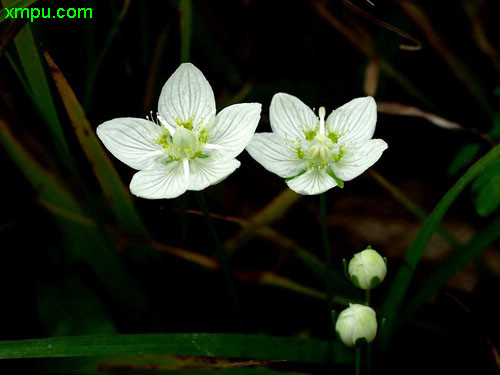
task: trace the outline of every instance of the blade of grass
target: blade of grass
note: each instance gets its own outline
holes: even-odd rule
[[[237,370],[241,368],[260,366],[283,362],[284,361],[266,360],[243,360],[212,357],[208,361],[206,357],[186,356],[164,355],[128,355],[126,356],[106,356],[65,358],[47,359],[40,363],[40,373],[63,374],[112,373],[110,374],[122,373],[127,374],[132,373],[151,374],[182,373],[193,371],[206,371],[232,369]]]
[[[279,247],[289,251],[308,268],[321,280],[325,280],[325,276],[332,287],[333,290],[341,291],[345,293],[348,292],[348,297],[357,298],[356,295],[357,290],[354,288],[352,283],[348,282],[343,273],[337,272],[333,270],[327,271],[325,265],[317,257],[307,250],[297,244],[296,242],[270,227],[263,225],[258,225],[243,219],[235,217],[215,214],[211,213],[211,217],[235,223],[239,225],[243,228],[251,229],[257,235],[268,240]],[[202,212],[193,210],[186,210],[187,213],[198,215],[202,215]]]
[[[24,26],[27,21],[24,19],[16,19],[11,21],[7,27],[0,36],[0,57],[9,44],[16,36]]]
[[[152,97],[153,99],[153,93],[156,93],[156,87],[158,83],[158,76],[157,78],[158,71],[162,58],[169,30],[169,25],[167,25],[158,36],[154,50],[152,62],[150,66],[143,97],[144,97],[142,107],[143,113],[148,113],[151,107]]]
[[[198,356],[266,360],[284,360],[292,362],[315,363],[324,363],[327,353],[327,343],[321,340],[257,335],[191,333],[185,334],[140,334],[97,336],[56,337],[52,338],[10,341],[0,342],[0,359],[27,358],[78,357],[104,355],[121,355],[154,354]],[[340,342],[336,341],[331,360],[336,363],[349,363],[352,359],[352,353]]]
[[[485,228],[476,234],[473,239],[469,241],[466,245],[453,252],[444,263],[433,272],[419,288],[406,306],[402,314],[401,322],[405,322],[409,320],[423,303],[427,302],[432,296],[436,294],[438,290],[446,284],[446,282],[469,262],[473,260],[483,250],[494,243],[494,241],[500,237],[500,217],[498,217]]]
[[[24,8],[28,7],[37,1],[38,0],[13,0],[9,1],[4,1],[4,7],[7,8]],[[10,18],[5,18],[7,17],[7,13],[6,9],[1,9],[0,12],[0,23],[9,19]]]
[[[244,271],[236,271],[232,274],[239,280],[256,283],[266,286],[272,286],[287,290],[315,298],[323,299],[327,298],[325,294],[307,286],[301,284],[270,271],[260,271],[256,272]],[[119,237],[119,242],[124,243],[131,243],[135,242],[154,250],[164,252],[207,269],[220,269],[220,264],[216,259],[204,255],[180,248],[172,246],[145,238],[131,237],[124,233],[119,233],[114,229],[115,234]],[[97,223],[90,218],[83,216],[42,200],[38,198],[38,202],[53,214],[83,226],[97,227]],[[338,304],[347,306],[350,300],[340,295],[332,295],[332,302]]]
[[[64,235],[63,249],[67,250],[72,260],[84,261],[92,268],[98,277],[112,293],[124,303],[131,306],[139,306],[143,304],[141,295],[136,285],[126,272],[119,256],[113,249],[111,242],[100,228],[86,226],[53,216]],[[87,214],[80,204],[78,198],[73,195],[61,180],[41,166],[24,148],[16,139],[5,121],[0,116],[0,143],[10,157],[25,176],[36,192],[39,198],[52,205],[62,208],[66,211],[73,212],[79,217],[86,217]]]
[[[472,166],[467,171],[451,188],[443,197],[425,221],[423,227],[411,245],[406,254],[405,259],[391,285],[389,292],[382,309],[382,314],[386,319],[386,325],[382,333],[382,338],[383,346],[387,344],[388,340],[397,324],[398,313],[415,270],[426,247],[426,246],[432,235],[438,228],[441,221],[448,209],[457,197],[469,183],[477,177],[481,171],[500,156],[500,144],[490,151]]]
[[[83,109],[66,79],[49,54],[45,50],[44,55],[51,72],[65,108],[73,126],[74,131],[87,158],[92,166],[93,171],[113,211],[116,220],[119,226],[131,234],[146,235],[147,233],[141,219],[135,209],[133,203],[131,196],[97,138],[85,114]]]
[[[65,139],[63,131],[45,73],[42,62],[31,31],[30,25],[26,24],[18,34],[14,40],[18,55],[28,84],[31,89],[31,92],[34,103],[47,125],[55,142],[55,146],[57,154],[61,160],[70,170],[74,170],[74,164]],[[16,5],[17,1],[13,0],[2,0],[3,5],[8,8]]]
[[[412,200],[398,188],[394,185],[388,180],[373,169],[370,169],[368,172],[373,179],[381,186],[391,194],[393,198],[399,202],[412,214],[417,218],[423,221],[425,220],[428,214]],[[443,227],[439,227],[437,231],[441,236],[444,239],[454,246],[458,246],[460,244],[458,240],[450,233]]]
[[[289,189],[285,189],[262,209],[252,216],[249,220],[249,222],[259,225],[269,225],[283,217],[286,213],[302,196]],[[225,247],[228,252],[233,252],[240,248],[251,239],[255,237],[255,233],[251,227],[243,229],[234,236],[225,242]]]

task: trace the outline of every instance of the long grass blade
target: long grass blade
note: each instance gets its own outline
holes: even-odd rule
[[[114,250],[111,242],[100,228],[86,226],[55,216],[54,217],[64,236],[63,248],[68,251],[71,260],[76,260],[86,262],[110,291],[114,295],[124,303],[133,306],[141,306],[143,302],[140,292],[134,282],[126,272],[120,257]],[[0,116],[0,143],[19,169],[26,177],[36,192],[39,198],[51,205],[59,207],[68,212],[73,212],[78,217],[86,217],[87,214],[80,204],[78,199],[74,196],[61,180],[41,166],[24,148],[16,139],[5,121]]]
[[[14,40],[20,63],[30,89],[34,103],[43,118],[49,129],[55,142],[56,151],[62,162],[73,171],[73,165],[72,160],[54,102],[50,88],[38,50],[29,24],[26,24],[18,34]],[[14,7],[18,1],[12,0],[2,0],[4,7]]]
[[[24,8],[28,7],[37,1],[38,0],[15,0],[13,1],[4,1],[4,5],[5,7],[4,9],[0,9],[0,23],[1,23],[10,19],[12,17],[8,17],[8,13],[5,8]]]
[[[479,160],[459,179],[443,197],[431,213],[426,220],[422,229],[417,236],[408,250],[403,263],[400,268],[392,284],[382,310],[382,314],[386,319],[386,326],[383,332],[383,343],[387,344],[388,339],[397,324],[397,316],[407,290],[411,281],[413,274],[428,243],[433,233],[437,230],[442,219],[451,205],[468,184],[478,176],[483,170],[500,156],[500,145],[498,145]]]
[[[446,284],[446,282],[469,262],[473,260],[484,249],[494,243],[494,241],[500,237],[500,217],[498,217],[485,228],[476,234],[472,240],[464,246],[453,252],[446,261],[431,274],[417,291],[407,305],[402,314],[401,321],[404,322],[411,318],[421,305],[429,300],[442,287]]]
[[[177,334],[142,334],[95,336],[56,337],[51,338],[0,342],[0,359],[15,358],[83,357],[88,356],[119,355],[160,355],[177,355],[267,360],[284,360],[292,362],[317,363],[323,363],[327,355],[327,345],[325,341],[314,339],[305,339],[259,335],[184,333]],[[346,363],[352,361],[352,354],[344,345],[336,341],[331,360],[337,363]]]
[[[66,79],[58,67],[47,52],[44,52],[45,59],[51,70],[52,75],[74,129],[75,133],[86,156],[92,166],[95,175],[115,215],[116,220],[119,226],[130,233],[140,235],[146,235],[146,230],[139,216],[134,207],[130,193],[121,180],[117,172],[97,138],[87,118],[83,109]]]
[[[289,189],[285,189],[262,209],[252,216],[249,220],[249,222],[259,225],[270,225],[283,217],[286,213],[302,196]],[[233,252],[255,237],[254,231],[251,227],[243,229],[234,236],[225,242],[225,247],[228,252]]]

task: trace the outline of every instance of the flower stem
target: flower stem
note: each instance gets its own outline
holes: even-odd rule
[[[329,241],[328,234],[328,230],[326,214],[326,201],[325,192],[320,195],[320,205],[321,219],[322,237],[324,250],[325,264],[325,276],[327,292],[327,305],[329,321],[329,329],[332,340],[334,336],[334,330],[333,323],[331,319],[332,307],[333,292],[330,284],[328,275],[331,269],[331,257]]]
[[[216,230],[206,202],[202,192],[196,190],[194,193],[200,207],[203,212],[205,223],[215,245],[218,259],[224,272],[226,283],[233,307],[239,329],[241,330],[242,327],[240,309],[230,268],[227,254],[219,237]]]
[[[370,375],[371,371],[372,355],[371,345],[372,344],[368,343],[366,349],[366,365],[367,363],[366,371],[366,375]],[[368,306],[370,305],[370,289],[365,290],[365,305]]]
[[[360,375],[361,371],[361,349],[360,347],[356,347],[355,352],[355,375]]]

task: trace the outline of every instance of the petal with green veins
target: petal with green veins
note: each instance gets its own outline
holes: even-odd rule
[[[297,151],[288,146],[280,136],[274,133],[256,133],[249,144],[246,149],[253,158],[269,171],[276,174],[281,177],[286,178],[296,176],[300,171],[304,169],[304,160],[300,159]]]
[[[210,85],[200,70],[190,63],[184,63],[175,71],[162,88],[158,106],[159,114],[171,125],[182,126],[189,130],[204,126],[210,123],[214,119],[216,108],[214,94]]]
[[[349,181],[360,175],[375,163],[381,156],[384,150],[386,150],[388,146],[386,142],[380,139],[372,139],[362,144],[361,146],[357,147],[346,148],[345,153],[339,161],[330,163],[330,167],[336,176],[343,181]]]
[[[272,131],[281,136],[286,140],[301,139],[305,139],[305,135],[304,132],[314,130],[319,122],[318,118],[311,109],[299,99],[291,95],[283,93],[278,93],[273,96],[270,107],[270,119]]]
[[[160,140],[163,134],[161,127],[148,120],[136,118],[118,118],[103,123],[97,127],[97,135],[109,151],[118,159],[132,168],[139,170],[146,168],[160,159],[162,154],[162,146]]]
[[[327,119],[327,126],[330,132],[338,135],[342,135],[342,143],[351,142],[362,142],[371,139],[374,133],[377,119],[377,110],[375,100],[369,96],[354,99],[340,107],[331,113]]]
[[[333,178],[327,174],[325,169],[314,169],[310,169],[305,173],[298,176],[288,181],[287,180],[287,185],[293,190],[299,194],[306,195],[313,195],[320,194],[338,185],[337,183]]]
[[[250,142],[254,134],[260,119],[261,108],[261,104],[257,103],[243,103],[241,104],[235,104],[225,108],[221,112],[217,114],[215,121],[209,130],[209,137],[208,141],[220,147],[214,153],[215,156],[226,159],[235,157],[241,153]]]
[[[214,185],[220,182],[226,178],[240,166],[240,162],[235,159],[222,160],[218,159],[208,158],[204,159],[197,158],[190,161],[190,177],[188,189],[197,191],[202,190],[211,185]]]
[[[148,199],[165,199],[178,197],[187,190],[187,185],[184,172],[183,163],[179,161],[175,161],[161,165],[155,165],[154,169],[148,169],[137,172],[133,177],[130,186],[131,192],[136,196]]]

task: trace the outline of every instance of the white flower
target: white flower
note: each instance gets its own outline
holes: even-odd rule
[[[373,341],[377,332],[377,325],[376,314],[374,310],[368,306],[357,304],[350,304],[349,308],[347,308],[340,313],[336,323],[335,329],[342,342],[349,347],[354,347],[359,339],[365,339],[368,344]]]
[[[371,289],[380,284],[385,278],[387,271],[386,263],[383,257],[376,251],[370,248],[369,248],[354,255],[353,259],[349,263],[348,268],[348,272],[351,279],[356,286],[364,290]]]
[[[375,129],[377,114],[375,101],[372,97],[356,98],[331,113],[325,121],[325,108],[321,107],[318,112],[319,119],[311,109],[296,97],[283,93],[279,93],[273,96],[270,108],[270,122],[273,133],[256,133],[247,148],[250,155],[268,170],[286,179],[288,186],[297,193],[305,195],[313,195],[322,193],[336,186],[343,187],[343,181],[348,181],[358,176],[375,163],[388,146],[382,139],[371,139]]]
[[[117,158],[132,168],[139,170],[132,178],[130,189],[133,194],[147,199],[174,198],[182,194],[187,190],[201,190],[224,179],[240,166],[240,162],[234,158],[241,153],[250,142],[260,118],[261,105],[257,103],[235,104],[224,109],[216,116],[215,98],[211,86],[199,69],[189,63],[180,65],[163,87],[159,100],[157,120],[153,123],[153,115],[149,119],[129,118],[118,118],[101,124],[97,129],[98,136],[110,152]]]

